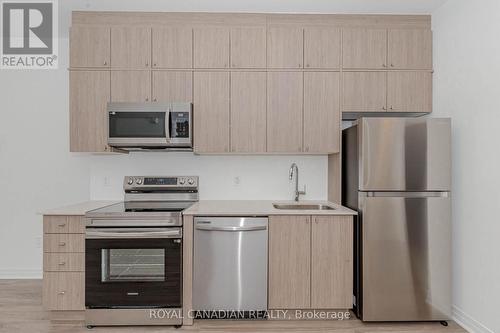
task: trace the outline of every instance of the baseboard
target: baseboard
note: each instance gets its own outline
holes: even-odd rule
[[[43,274],[41,270],[35,269],[0,269],[0,279],[42,279]]]
[[[494,333],[494,331],[488,328],[467,314],[462,310],[456,306],[453,306],[452,311],[453,320],[469,332],[472,333]]]

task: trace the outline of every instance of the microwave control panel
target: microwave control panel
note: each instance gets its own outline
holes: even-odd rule
[[[190,112],[181,112],[172,111],[170,114],[171,119],[170,138],[190,138],[190,123],[189,125]]]

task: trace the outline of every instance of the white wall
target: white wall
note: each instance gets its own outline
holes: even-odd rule
[[[468,325],[473,332],[500,332],[500,266],[499,262],[500,246],[500,221],[496,213],[500,202],[500,152],[499,148],[500,118],[500,6],[499,0],[451,0],[435,11],[432,16],[434,39],[434,116],[452,116],[453,136],[453,287],[454,309],[456,318]]]

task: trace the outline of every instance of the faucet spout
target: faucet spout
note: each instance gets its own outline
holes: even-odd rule
[[[298,187],[299,177],[298,173],[299,173],[297,164],[296,163],[292,163],[292,164],[289,171],[289,180],[292,180],[294,175],[295,175],[295,188],[294,201],[298,202],[299,200],[300,195],[302,195],[306,194],[305,187],[304,185],[304,191],[299,191]]]

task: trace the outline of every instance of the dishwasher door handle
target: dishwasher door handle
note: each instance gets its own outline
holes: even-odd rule
[[[234,232],[247,231],[251,231],[266,230],[268,226],[262,225],[264,226],[237,226],[239,227],[223,226],[219,227],[200,224],[197,224],[196,227],[197,230],[212,231],[217,231]]]

